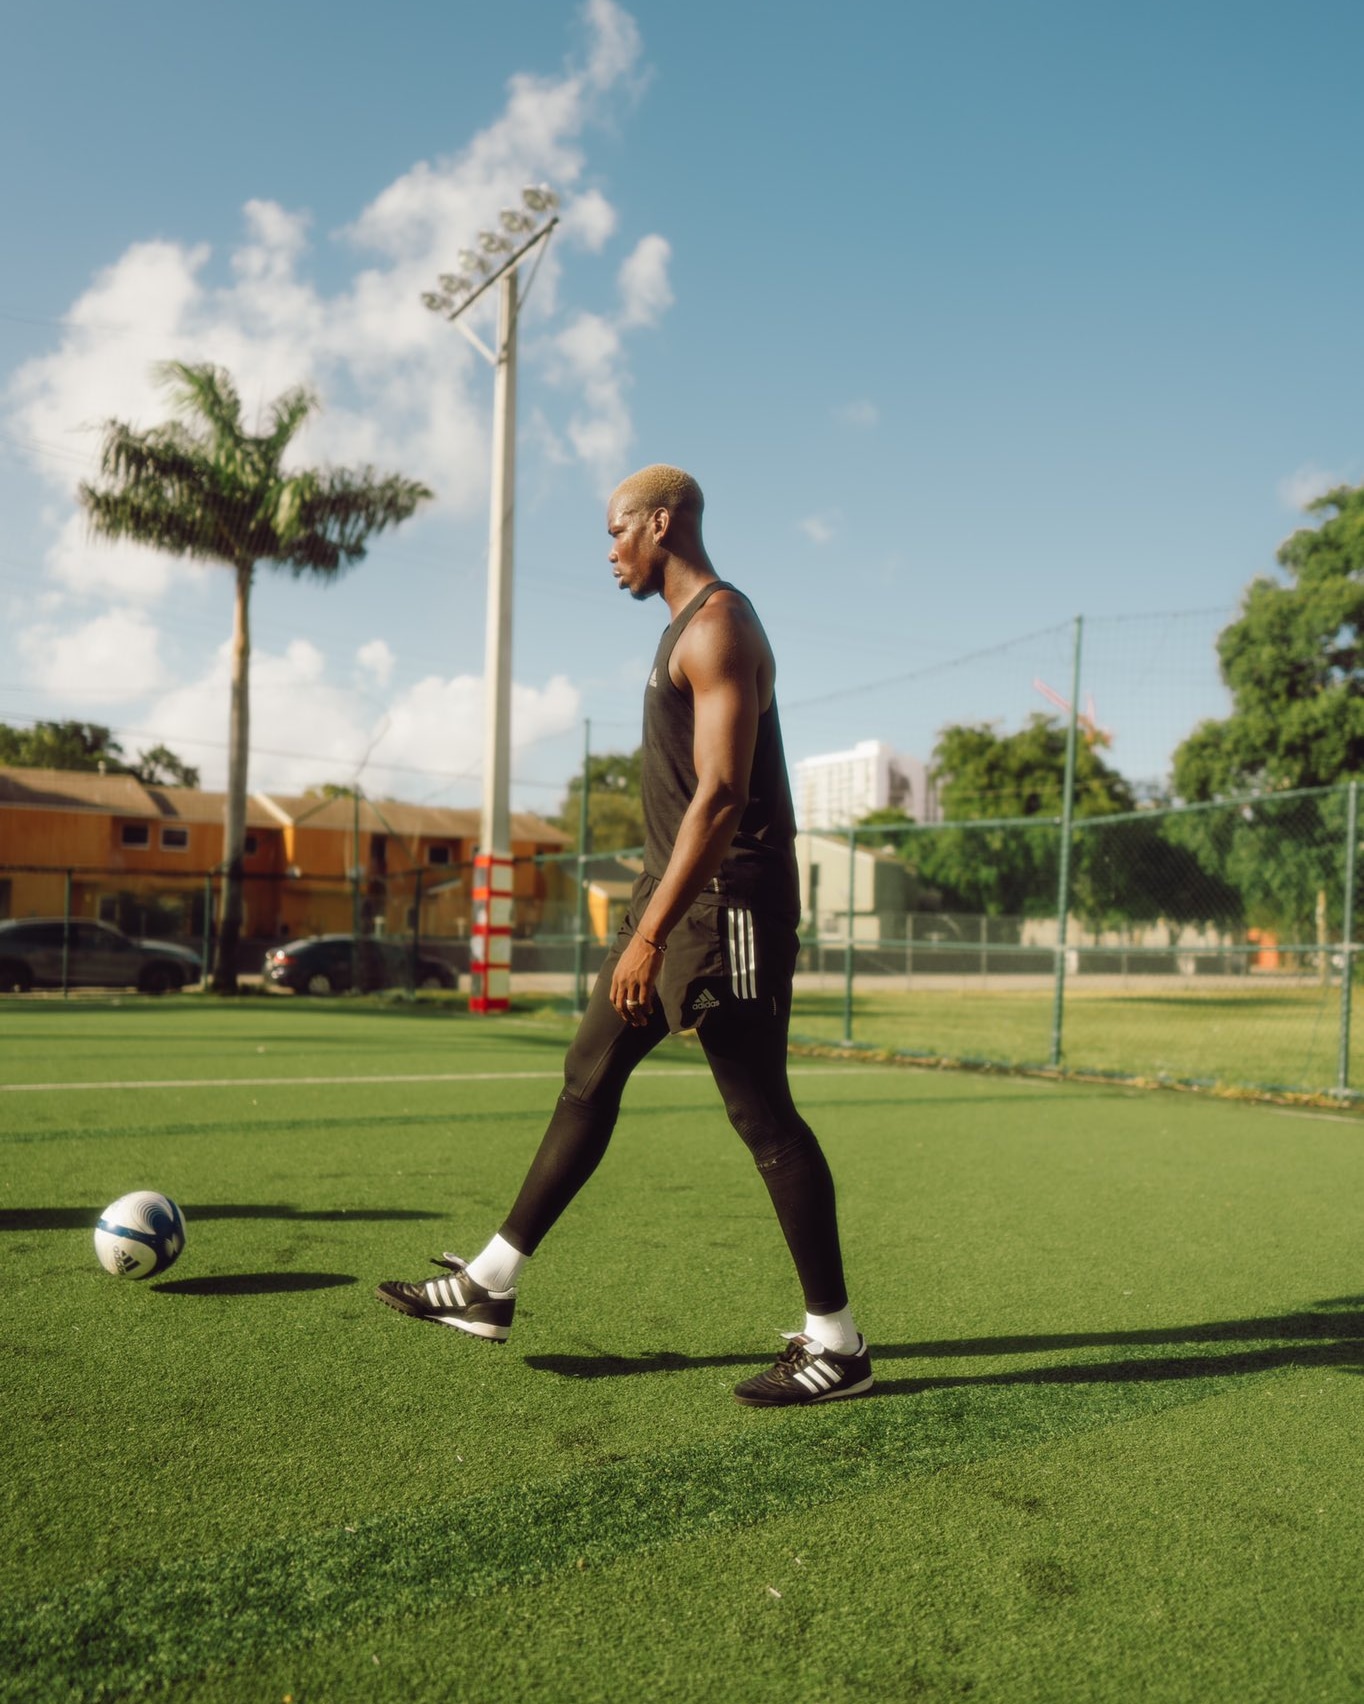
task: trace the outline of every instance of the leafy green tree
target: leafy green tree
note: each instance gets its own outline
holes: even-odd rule
[[[571,838],[571,849],[602,853],[641,847],[644,837],[643,811],[640,796],[642,747],[630,753],[593,753],[588,760],[588,841],[585,849],[578,846],[581,817],[582,773],[572,777],[556,822]]]
[[[137,762],[129,763],[120,744],[103,725],[68,720],[37,722],[32,728],[16,729],[0,723],[0,763],[17,767],[50,768],[69,771],[135,775],[143,783],[198,787],[199,770],[187,764],[162,743],[139,755]]]
[[[163,744],[157,744],[147,751],[140,753],[138,763],[130,769],[145,784],[197,788],[200,781],[200,773],[197,767],[188,765]]]
[[[292,440],[318,404],[304,386],[288,390],[271,404],[267,431],[254,435],[243,426],[241,399],[228,372],[216,366],[169,363],[159,369],[178,417],[144,431],[113,420],[104,429],[100,485],[82,484],[80,493],[93,533],[111,539],[129,539],[177,555],[220,564],[234,573],[235,593],[223,892],[213,986],[218,993],[235,993],[237,948],[241,927],[249,732],[250,594],[259,564],[327,579],[364,558],[368,537],[408,518],[431,493],[424,485],[397,475],[380,476],[372,469],[287,471],[283,463]]]
[[[1233,698],[1229,716],[1201,723],[1176,750],[1173,766],[1174,790],[1185,800],[1201,802],[1297,789],[1328,788],[1364,775],[1364,488],[1338,487],[1306,506],[1320,524],[1297,529],[1276,552],[1285,577],[1258,576],[1247,588],[1238,617],[1218,637],[1221,675]],[[1342,879],[1343,799],[1323,796],[1296,800],[1258,799],[1254,805],[1188,818],[1178,833],[1199,843],[1203,862],[1216,865],[1243,896],[1246,921],[1311,943],[1320,913],[1337,914]]]
[[[1209,924],[1227,929],[1243,922],[1244,906],[1242,892],[1223,872],[1224,859],[1184,817],[1150,810],[1114,823],[1091,817],[1077,831],[1078,911],[1096,928],[1165,922],[1173,944],[1183,926]]]
[[[1287,582],[1260,575],[1247,587],[1239,617],[1220,634],[1218,648],[1222,675],[1234,702],[1228,718],[1202,722],[1175,752],[1173,775],[1176,793],[1188,801],[1202,801],[1245,792],[1328,786],[1364,773],[1364,488],[1340,487],[1307,505],[1310,512],[1325,517],[1319,526],[1298,529],[1280,548],[1276,558],[1288,574]]]
[[[916,821],[898,806],[879,807],[860,818],[856,824],[858,845],[900,851],[908,841]]]
[[[955,725],[943,729],[934,751],[933,773],[945,819],[957,826],[905,837],[905,855],[911,857],[923,883],[940,891],[944,908],[1002,916],[1039,916],[1054,912],[1059,876],[1059,836],[1055,823],[1063,807],[1067,731],[1052,718],[1038,712],[1014,734],[1002,734],[991,724]],[[1077,744],[1075,804],[1076,819],[1133,811],[1137,802],[1130,786],[1087,741]],[[1114,901],[1103,861],[1086,862],[1081,841],[1072,864],[1076,908],[1091,919],[1107,915]],[[1036,828],[1016,819],[1039,818]],[[1000,819],[1012,819],[1008,826],[990,826]]]
[[[0,763],[17,767],[48,768],[81,772],[97,772],[102,763],[109,772],[124,772],[126,763],[122,747],[113,737],[109,728],[96,724],[68,720],[64,721],[38,721],[32,728],[16,728],[0,724]]]
[[[1167,841],[1190,856],[1204,876],[1236,896],[1240,908],[1233,920],[1272,931],[1283,941],[1311,944],[1315,939],[1319,906],[1324,903],[1330,928],[1340,925],[1346,836],[1346,802],[1343,790],[1316,796],[1265,795],[1250,803],[1222,805],[1168,817],[1162,830]]]
[[[948,825],[904,832],[910,820],[897,810],[879,811],[863,820],[873,830],[872,843],[891,845],[947,909],[997,916],[1048,916],[1054,914],[1059,883],[1060,821],[1064,793],[1066,730],[1053,719],[1037,714],[1018,732],[1004,735],[991,725],[953,726],[942,731],[934,755],[934,772]],[[1132,786],[1105,762],[1094,744],[1082,741],[1076,752],[1075,834],[1072,844],[1070,888],[1073,910],[1095,930],[1164,920],[1174,928],[1193,922],[1232,923],[1241,917],[1241,894],[1200,859],[1198,848],[1170,839],[1160,812],[1143,810]]]
[[[1060,816],[1063,801],[1067,730],[1049,715],[1034,712],[1022,729],[1012,735],[1000,734],[992,724],[954,725],[941,731],[934,751],[933,773],[944,817],[950,820],[1014,818],[1038,815]],[[1081,738],[1076,751],[1075,816],[1107,815],[1134,809],[1137,800],[1128,781],[1104,762],[1096,747]]]

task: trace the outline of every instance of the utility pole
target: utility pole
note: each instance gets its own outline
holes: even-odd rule
[[[459,252],[459,272],[439,275],[437,291],[423,293],[422,303],[454,324],[494,370],[493,431],[485,668],[485,741],[480,846],[474,859],[470,1010],[480,1012],[506,1011],[510,1002],[510,957],[513,873],[510,814],[510,730],[514,545],[517,334],[520,307],[519,264],[544,242],[557,224],[557,195],[544,187],[523,190],[523,208],[502,210],[499,230],[480,232],[477,249]],[[496,348],[490,350],[461,317],[490,287],[498,286]]]

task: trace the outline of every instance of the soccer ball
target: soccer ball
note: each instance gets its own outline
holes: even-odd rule
[[[185,1222],[178,1206],[165,1195],[151,1191],[138,1191],[126,1194],[111,1204],[101,1215],[94,1234],[95,1250],[102,1266],[114,1275],[142,1279],[161,1273],[174,1264],[186,1242]]]

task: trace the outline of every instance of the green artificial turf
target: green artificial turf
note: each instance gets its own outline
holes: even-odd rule
[[[551,1106],[568,1022],[544,1010],[489,1022],[445,1006],[7,1003],[0,1093],[0,1266],[6,1295],[0,1697],[171,1696],[206,1700],[780,1698],[1217,1699],[1360,1696],[1360,1621],[1354,1512],[1364,1340],[1357,1225],[1364,1125],[1351,1118],[1109,1089],[796,1059],[795,1087],[837,1173],[853,1297],[878,1354],[875,1398],[784,1414],[740,1409],[728,1392],[799,1320],[799,1299],[762,1189],[693,1047],[672,1043],[635,1077],[608,1160],[527,1271],[511,1345],[501,1350],[398,1317],[372,1299],[378,1278],[420,1275],[428,1253],[474,1250],[498,1222]],[[89,1235],[99,1208],[133,1187],[163,1188],[186,1208],[190,1243],[169,1275],[138,1286],[97,1267]]]
[[[1190,991],[1178,983],[1168,989],[1097,992],[1075,978],[1067,986],[1062,1029],[1062,1064],[1070,1072],[1300,1092],[1331,1093],[1338,1085],[1341,1028],[1340,987],[1312,985],[1267,989],[1257,981],[1214,991]],[[852,1039],[856,1045],[953,1060],[1021,1066],[1045,1066],[1051,1060],[1054,995],[1050,986],[1011,990],[998,978],[981,984],[934,987],[926,977],[912,990],[879,989],[868,978],[859,983],[853,1006]],[[844,1040],[843,991],[828,988],[799,993],[792,1027],[795,1035],[826,1044]],[[1352,1012],[1347,1086],[1364,1093],[1364,1020]]]

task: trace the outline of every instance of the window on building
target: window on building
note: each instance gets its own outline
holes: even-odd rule
[[[187,850],[189,845],[189,830],[182,826],[168,826],[161,827],[160,838],[160,843],[163,850]]]
[[[128,848],[145,848],[150,846],[150,826],[145,823],[123,823],[121,827],[121,846]]]
[[[245,837],[244,846],[244,852],[245,856],[253,856],[257,853],[259,845],[258,838],[255,834],[248,833]]]
[[[451,849],[448,845],[432,844],[427,847],[427,863],[432,866],[448,866],[452,863]]]

